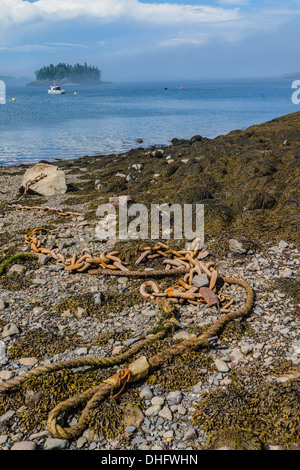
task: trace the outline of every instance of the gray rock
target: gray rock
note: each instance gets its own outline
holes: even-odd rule
[[[17,326],[13,323],[9,323],[5,325],[2,332],[2,336],[3,338],[15,335],[20,333],[20,332]]]
[[[230,371],[230,368],[225,362],[218,359],[215,360],[215,365],[218,371],[221,372],[225,373]]]
[[[0,365],[3,365],[7,363],[8,359],[7,355],[6,354],[6,346],[4,342],[5,341],[0,341]]]
[[[165,400],[164,399],[163,397],[156,396],[151,399],[151,404],[154,405],[158,405],[162,406],[163,405]]]
[[[14,417],[15,411],[13,410],[8,410],[4,415],[0,416],[0,423],[2,423],[8,421],[12,418],[13,415]]]
[[[151,417],[152,416],[156,416],[159,412],[161,410],[161,406],[159,405],[154,405],[146,409],[145,414],[145,415],[149,417],[149,416]]]
[[[2,298],[0,298],[0,311],[3,311],[8,305],[6,301]]]
[[[201,287],[205,287],[209,285],[209,280],[206,274],[200,274],[202,275],[198,275],[194,276],[193,281],[193,285],[200,288]]]
[[[158,416],[162,417],[165,420],[171,421],[172,419],[172,413],[170,409],[166,406],[159,411]]]
[[[283,240],[281,240],[278,245],[281,249],[283,249],[288,248],[289,244]]]
[[[22,441],[15,443],[11,448],[11,450],[30,451],[38,450],[36,449],[38,448],[37,444],[31,441]]]
[[[12,274],[16,273],[17,274],[22,274],[26,268],[24,265],[15,264],[9,269],[8,273],[9,275]]]
[[[66,448],[68,444],[68,441],[64,439],[47,438],[44,444],[44,450],[61,450]]]
[[[293,272],[292,269],[288,268],[283,269],[285,270],[280,271],[280,277],[285,278],[287,278],[293,276]]]
[[[197,432],[195,428],[189,428],[184,434],[183,441],[188,441],[197,439],[198,435],[197,436]]]
[[[6,435],[0,435],[0,445],[4,445],[6,442],[8,438],[8,436]]]
[[[146,387],[143,387],[140,393],[140,398],[147,400],[151,400],[153,396],[153,394],[149,386],[144,386]]]
[[[241,243],[234,239],[229,239],[228,244],[229,242],[229,248],[231,252],[235,253],[239,253],[241,254],[246,253],[246,251],[243,247]]]
[[[183,395],[181,391],[173,391],[169,393],[166,398],[169,406],[176,405],[180,404],[183,398]]]
[[[78,319],[84,318],[87,317],[87,313],[86,310],[81,307],[78,307],[76,312],[75,315]]]
[[[246,355],[250,353],[251,351],[252,353],[253,347],[252,345],[244,344],[245,345],[241,345],[241,352]]]
[[[45,265],[49,262],[51,261],[51,257],[47,255],[42,253],[43,254],[39,254],[38,259],[39,263],[43,265]]]

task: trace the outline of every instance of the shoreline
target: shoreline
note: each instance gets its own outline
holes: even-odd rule
[[[29,164],[0,167],[0,266],[15,255],[32,251],[24,236],[37,227],[45,227],[45,231],[36,233],[41,246],[68,259],[88,248],[95,257],[117,250],[122,261],[126,260],[133,271],[139,246],[136,240],[120,243],[116,240],[101,240],[96,237],[97,207],[112,197],[130,195],[134,201],[150,207],[152,203],[205,204],[205,233],[203,263],[212,263],[220,276],[245,280],[254,290],[254,306],[245,319],[230,322],[207,349],[177,357],[125,389],[118,397],[100,403],[87,428],[77,437],[55,439],[47,426],[48,415],[57,404],[78,391],[82,391],[114,374],[122,365],[105,369],[79,368],[33,378],[5,398],[0,393],[0,448],[7,450],[80,450],[197,451],[209,449],[278,450],[300,448],[297,403],[300,385],[299,288],[300,260],[299,227],[299,145],[300,112],[213,139],[196,136],[189,140],[172,139],[172,145],[132,149],[124,153],[49,162],[64,172],[68,186],[67,193],[48,196],[19,193],[20,183]],[[124,275],[115,277],[89,272],[69,271],[52,256],[41,253],[35,257],[13,258],[0,275],[0,387],[40,366],[48,366],[61,361],[117,357],[149,336],[161,317],[162,309],[142,298],[140,292],[142,279]],[[217,293],[229,296],[233,304],[222,312],[219,305],[176,303],[176,314],[180,327],[175,327],[161,340],[136,353],[130,362],[144,354],[148,359],[189,339],[194,340],[226,313],[245,308],[246,294],[241,285],[217,284]],[[179,275],[156,280],[163,290],[178,283]],[[75,426],[81,415],[75,410],[65,419],[64,426]],[[161,269],[162,260],[150,260],[140,268]],[[54,208],[72,212],[73,216],[64,216]],[[233,238],[243,246],[230,242]]]

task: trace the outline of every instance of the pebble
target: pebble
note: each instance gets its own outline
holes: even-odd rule
[[[201,287],[208,286],[210,281],[209,280],[206,274],[200,274],[202,275],[197,275],[193,277],[193,285],[200,288]]]
[[[61,450],[65,449],[68,445],[68,441],[64,439],[47,438],[44,444],[43,450]]]
[[[30,451],[33,451],[38,449],[38,448],[37,444],[31,441],[20,441],[22,442],[16,442],[11,448],[11,450]]]
[[[173,405],[177,405],[180,404],[183,398],[183,395],[181,391],[172,391],[171,393],[170,391],[166,398],[169,406]]]
[[[166,406],[164,406],[157,414],[165,420],[167,420],[171,421],[172,419],[172,413],[170,409]]]
[[[2,337],[4,338],[19,334],[20,332],[18,327],[13,323],[9,323],[5,325],[2,332]]]
[[[141,391],[140,394],[140,398],[147,400],[151,400],[153,396],[153,394],[149,386],[144,386]]]
[[[10,275],[15,273],[17,274],[21,274],[25,271],[26,267],[24,265],[14,264],[14,266],[13,264],[9,270],[8,269],[8,274]]]
[[[163,405],[165,400],[164,399],[163,397],[156,396],[151,399],[151,404],[155,406],[156,405],[161,406]]]
[[[230,367],[223,361],[218,359],[215,360],[215,365],[218,371],[225,373],[229,372],[230,371]]]
[[[4,310],[8,305],[8,303],[2,298],[0,298],[0,312]]]
[[[156,416],[159,412],[161,410],[161,406],[159,405],[154,405],[150,407],[145,410],[145,415],[149,417],[154,416]]]

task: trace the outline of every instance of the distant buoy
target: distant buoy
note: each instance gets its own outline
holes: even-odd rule
[[[74,95],[77,95],[77,92],[74,92]]]
[[[12,101],[16,101],[16,99],[14,98],[12,98]]]
[[[180,87],[180,90],[183,90],[183,87]]]

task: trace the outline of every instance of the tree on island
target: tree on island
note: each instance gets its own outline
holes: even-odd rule
[[[52,81],[57,80],[67,79],[75,81],[100,81],[101,77],[101,71],[97,67],[93,66],[89,66],[85,63],[84,65],[77,64],[73,65],[74,66],[64,63],[60,63],[56,65],[51,64],[46,67],[46,65],[35,72],[36,76],[36,80],[45,80]]]

